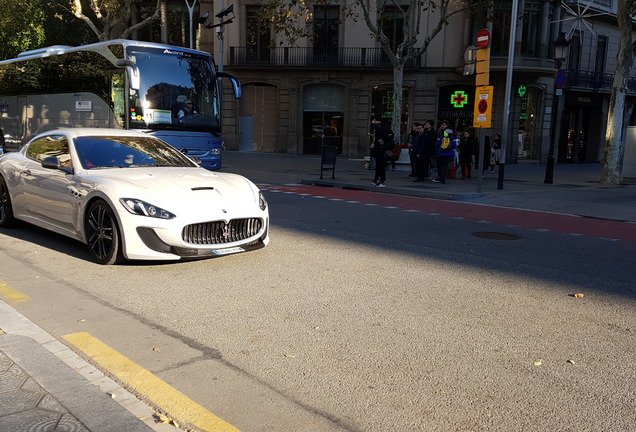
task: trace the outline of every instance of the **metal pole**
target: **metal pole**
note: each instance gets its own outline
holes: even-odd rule
[[[483,175],[483,171],[482,167],[485,165],[483,160],[485,151],[484,150],[485,141],[483,138],[482,128],[479,128],[478,139],[478,149],[477,166],[475,167],[475,171],[478,177],[478,193],[482,192]]]
[[[509,138],[509,127],[511,100],[512,77],[514,64],[516,35],[518,16],[518,6],[519,0],[512,0],[511,28],[509,44],[505,96],[505,101],[501,147],[500,154],[500,162],[499,167],[497,189],[503,189],[504,178],[506,157],[507,150],[506,149]]]
[[[219,64],[219,72],[223,72],[224,68],[224,34],[223,36],[224,31],[224,27],[222,24],[219,29],[220,48],[219,55],[220,53]],[[222,12],[225,8],[225,1],[221,0],[221,10]],[[221,18],[222,22],[223,18]]]
[[[554,93],[552,111],[552,134],[546,164],[546,171],[544,179],[544,184],[553,184],[553,179],[555,159],[555,143],[558,142],[558,132],[557,121],[558,117],[557,115],[559,107],[559,95],[557,89],[555,85]]]

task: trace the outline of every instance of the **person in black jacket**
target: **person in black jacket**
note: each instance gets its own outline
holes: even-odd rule
[[[428,178],[431,159],[435,152],[435,145],[437,138],[431,121],[426,121],[424,125],[416,122],[418,134],[414,139],[414,143],[413,147],[416,160],[416,181],[420,182],[424,181]]]
[[[386,130],[379,118],[372,116],[371,119],[371,127],[374,138],[371,156],[375,158],[375,173],[373,183],[374,186],[379,187],[385,187],[386,177],[386,173],[385,169],[386,165],[386,154],[389,149],[385,142],[386,134]]]
[[[458,146],[460,167],[461,171],[461,179],[463,180],[471,178],[472,166],[475,161],[475,152],[476,144],[474,139],[468,130],[465,130],[461,135]]]

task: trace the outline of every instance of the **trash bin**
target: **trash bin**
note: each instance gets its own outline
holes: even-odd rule
[[[330,169],[332,170],[332,179],[335,179],[335,168],[338,151],[337,146],[321,146],[321,172],[320,179],[323,179],[323,170]]]

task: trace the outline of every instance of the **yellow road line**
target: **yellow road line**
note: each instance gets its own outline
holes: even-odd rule
[[[0,281],[0,296],[14,303],[26,302],[32,299],[30,297],[11,287],[4,282]]]
[[[155,404],[177,421],[190,424],[204,431],[213,432],[239,432],[239,430],[207,410],[151,373],[91,335],[85,332],[64,335],[66,340],[82,351],[128,386]]]

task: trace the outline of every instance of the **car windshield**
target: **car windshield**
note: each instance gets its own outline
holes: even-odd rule
[[[198,166],[176,149],[163,141],[152,137],[136,136],[83,136],[74,139],[75,150],[84,169],[115,168],[131,168],[144,166],[179,167],[193,167]]]

